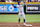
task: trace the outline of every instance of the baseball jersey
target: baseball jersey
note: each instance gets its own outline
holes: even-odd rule
[[[17,5],[19,14],[20,13],[23,13],[24,11],[23,5]]]

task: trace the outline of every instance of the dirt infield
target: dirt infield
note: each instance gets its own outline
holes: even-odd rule
[[[31,24],[33,26],[24,26],[22,22],[21,25],[22,26],[18,26],[18,23],[0,23],[0,27],[36,27],[40,27],[40,23],[25,23],[27,24]]]

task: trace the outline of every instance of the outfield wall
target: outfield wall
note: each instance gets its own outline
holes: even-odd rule
[[[16,4],[0,4],[0,13],[18,13],[18,8],[14,7],[16,8],[13,7],[16,6],[18,5]],[[13,6],[13,5],[14,5],[14,6]]]
[[[0,2],[0,13],[18,13],[18,8],[16,6],[15,8],[13,7],[18,5],[18,2],[7,3],[5,2]],[[26,2],[26,6],[24,6],[24,12],[27,13],[31,13],[29,14],[34,13],[40,13],[40,2]],[[24,4],[22,1],[21,4]]]
[[[40,4],[27,4],[26,7],[26,13],[40,13]]]

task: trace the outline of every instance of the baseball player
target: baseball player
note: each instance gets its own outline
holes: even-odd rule
[[[18,2],[17,8],[18,6],[18,10],[19,14],[18,12],[19,18],[18,24],[20,25],[20,19],[22,15],[24,21],[24,25],[26,25],[25,22],[25,17],[24,10],[23,6],[25,5],[21,5],[21,2]]]
[[[19,17],[18,24],[20,27],[20,20],[22,15],[24,22],[25,27],[26,26],[30,26],[32,25],[25,24],[25,18],[24,7],[23,9],[24,5],[25,5],[27,4],[21,5],[21,2],[18,2],[18,5],[16,6],[18,9],[19,14],[18,12]],[[14,7],[15,7],[15,6],[14,5]]]

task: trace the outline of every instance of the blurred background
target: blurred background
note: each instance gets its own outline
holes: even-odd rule
[[[5,1],[11,2],[9,1],[14,2],[22,1],[23,3],[23,1],[30,2],[40,2],[40,0],[0,0],[0,2],[7,2]]]
[[[2,8],[2,10],[0,10],[1,13],[18,13],[18,11],[16,10],[16,11],[12,9],[17,9],[17,8],[12,8],[10,9],[11,11],[9,11],[9,9],[8,9],[10,6],[6,8],[6,6],[4,6],[5,4],[7,4],[7,6],[10,4],[12,5],[13,4],[14,6],[17,6],[18,2],[21,1],[21,4],[24,4],[24,2],[26,3],[26,6],[24,6],[24,11],[25,13],[36,13],[37,14],[37,13],[40,13],[40,0],[0,0],[0,6],[1,6],[1,4],[3,4],[3,8],[1,7],[0,8]],[[6,9],[5,9],[6,8]],[[9,11],[9,12],[8,11]],[[15,12],[14,12],[15,11]]]
[[[26,22],[40,22],[40,0],[0,0],[0,22],[18,22],[18,8],[13,6],[17,6],[19,1],[21,1],[21,3],[23,6],[25,1],[26,5],[25,7],[24,5],[24,12],[26,15],[25,14]],[[23,17],[21,17],[21,22],[23,22]],[[15,16],[16,16],[16,17],[15,18]],[[16,20],[15,21],[15,19],[16,19]]]

